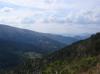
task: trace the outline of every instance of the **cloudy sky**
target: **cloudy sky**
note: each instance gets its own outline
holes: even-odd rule
[[[0,24],[4,24],[12,26],[17,27],[28,29],[35,31],[49,33],[61,34],[72,35],[76,35],[86,33],[91,33],[100,32],[100,0],[0,0]]]

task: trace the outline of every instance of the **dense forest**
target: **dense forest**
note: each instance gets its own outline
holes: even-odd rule
[[[6,69],[2,69],[0,70],[0,74],[100,74],[100,33],[98,33],[96,34],[91,36],[90,38],[83,40],[77,42],[65,47],[62,49],[44,56],[40,57],[38,56],[33,58],[26,55],[24,55],[22,59],[23,59],[23,63],[20,64],[15,67]]]

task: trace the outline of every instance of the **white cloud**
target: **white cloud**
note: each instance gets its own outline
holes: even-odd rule
[[[70,9],[77,10],[81,8],[81,10],[88,9],[89,8],[93,8],[96,3],[94,3],[98,1],[96,0],[97,1],[92,0],[94,1],[86,0],[79,1],[81,0],[74,0],[76,1],[72,0],[0,0],[1,2],[5,2],[10,3],[21,6],[29,7],[33,8],[37,8],[45,10],[52,10],[65,9]],[[92,3],[89,3],[90,2]]]
[[[5,7],[1,9],[0,12],[0,19],[1,23],[10,24],[21,24],[22,19],[24,19],[26,17],[32,16],[33,14],[33,12],[31,11],[23,10],[25,11],[21,10],[17,10],[12,8],[6,7]]]
[[[100,2],[99,0],[80,0],[82,1],[78,0],[0,0],[0,2],[6,2],[6,4],[2,7],[0,9],[0,23],[9,24],[13,26],[15,26],[25,28],[42,32],[59,33],[74,33],[87,32],[85,33],[90,32],[88,33],[93,32],[100,31],[99,29],[99,25],[97,26],[100,20]],[[7,7],[7,2],[10,6],[11,4],[15,5],[15,7],[11,6],[12,7]],[[18,6],[16,10],[16,5]],[[87,11],[91,11],[91,13],[89,12]]]
[[[55,3],[58,1],[56,0],[3,0],[4,3],[5,2],[11,3],[16,5],[28,7],[35,8],[39,8],[45,10],[49,10],[60,9],[64,8],[64,5],[61,3],[57,3],[59,4]],[[2,1],[2,0],[1,0],[1,1]]]

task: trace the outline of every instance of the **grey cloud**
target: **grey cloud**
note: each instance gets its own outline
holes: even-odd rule
[[[86,11],[88,12],[83,13],[85,12],[80,13],[76,13],[78,14],[70,17],[69,17],[66,15],[62,17],[55,16],[51,16],[51,18],[44,19],[44,23],[58,23],[62,24],[66,23],[79,24],[100,24],[100,13],[97,11],[92,12],[94,11]],[[70,14],[71,13],[67,14],[70,15]],[[96,14],[96,12],[97,12],[97,13]]]
[[[88,12],[81,14],[83,15],[78,15],[78,17],[77,17],[75,22],[72,23],[81,24],[100,24],[100,13],[92,12],[94,11],[88,11],[90,12],[86,11]]]
[[[24,18],[21,22],[23,24],[33,24],[35,22],[34,19],[27,17],[28,18]]]

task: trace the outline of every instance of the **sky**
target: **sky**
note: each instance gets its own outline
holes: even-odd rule
[[[0,24],[4,24],[16,27],[27,29],[35,31],[47,33],[51,33],[65,35],[73,35],[88,34],[86,33],[90,34],[98,32],[100,32],[100,0],[0,0]]]

